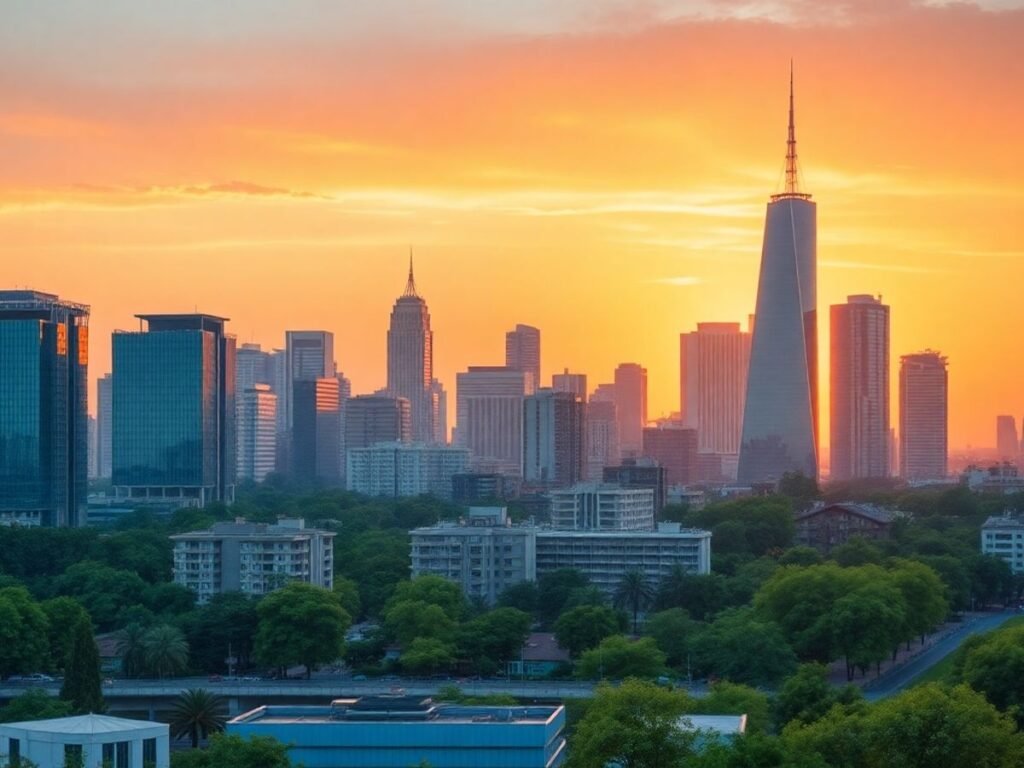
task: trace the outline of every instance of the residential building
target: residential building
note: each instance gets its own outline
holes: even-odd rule
[[[276,425],[277,397],[268,384],[254,383],[245,389],[237,391],[237,475],[239,480],[262,482],[276,467]]]
[[[565,762],[565,707],[537,705],[507,706],[471,706],[439,704],[426,697],[394,694],[336,699],[328,706],[264,706],[228,721],[226,733],[243,737],[269,736],[288,746],[291,762],[313,768],[407,768],[423,764],[439,768],[556,768]]]
[[[505,358],[507,368],[530,374],[532,381],[532,389],[541,388],[541,339],[540,330],[529,325],[517,324],[513,330],[506,333]]]
[[[798,472],[816,480],[818,476],[817,436],[818,410],[817,320],[816,311],[816,205],[809,194],[802,192],[799,185],[791,75],[785,185],[784,192],[772,196],[767,209],[744,413],[737,481],[744,485],[777,481],[787,472]]]
[[[624,459],[621,465],[604,467],[603,474],[603,483],[627,488],[650,488],[653,493],[655,516],[666,506],[668,488],[666,468],[648,457],[640,459]]]
[[[70,766],[85,768],[169,768],[169,726],[164,723],[126,719],[97,714],[88,714],[61,718],[0,724],[0,757],[4,760],[3,765],[15,767],[30,764],[39,768],[66,768]]]
[[[827,557],[835,547],[845,544],[852,538],[877,540],[889,538],[891,526],[898,514],[873,505],[847,502],[848,503],[820,504],[795,514],[796,531],[795,540],[797,544],[814,548]]]
[[[387,392],[392,396],[406,398],[410,404],[413,441],[425,444],[443,442],[438,440],[440,414],[443,409],[441,393],[434,385],[433,366],[433,334],[430,324],[430,315],[426,302],[417,292],[414,277],[411,255],[406,291],[397,300],[392,310],[387,338],[388,352]]]
[[[1024,492],[1024,476],[1021,476],[1017,466],[1009,462],[1003,462],[984,469],[971,465],[961,475],[961,484],[967,486],[970,490],[982,493],[1008,495]]]
[[[643,442],[642,455],[657,462],[660,466],[665,468],[668,485],[687,485],[698,481],[698,433],[696,429],[683,427],[677,422],[664,422],[654,427],[646,427],[643,431]]]
[[[346,450],[357,448],[365,448],[379,443],[394,442],[408,443],[412,442],[411,411],[408,399],[381,395],[359,395],[348,400],[345,407],[344,430],[344,445]]]
[[[615,400],[597,400],[593,396],[585,409],[585,479],[589,481],[601,481],[605,467],[617,465],[621,459],[618,437],[618,426]]]
[[[831,392],[830,415],[830,479],[839,481],[868,478],[883,478],[889,475],[888,447],[890,426],[889,407],[890,380],[889,367],[890,307],[870,295],[850,295],[845,304],[831,305],[830,383]]]
[[[305,520],[281,518],[274,524],[252,523],[239,518],[232,522],[218,522],[209,529],[173,535],[173,582],[196,592],[198,603],[203,604],[216,594],[236,592],[257,596],[266,594],[292,581],[299,581],[328,589],[333,589],[334,543],[335,533],[305,527]]]
[[[900,374],[900,476],[907,481],[935,480],[945,478],[947,474],[948,448],[948,381],[946,357],[931,349],[919,353],[902,356]]]
[[[108,373],[97,380],[97,435],[96,439],[97,453],[97,476],[101,479],[110,479],[112,472],[112,457],[113,383],[112,375]]]
[[[291,450],[292,474],[296,479],[308,482],[338,483],[341,479],[340,455],[341,451],[341,418],[338,379],[333,377],[292,381],[292,446]]]
[[[585,430],[584,403],[571,393],[557,392],[549,388],[544,388],[524,398],[523,449],[524,455],[523,476],[525,483],[535,487],[550,488],[571,486],[583,479]]]
[[[1015,417],[1011,415],[998,415],[996,422],[997,451],[999,459],[1003,461],[1015,461],[1020,453],[1020,446]]]
[[[0,383],[0,522],[50,526],[80,526],[85,524],[89,444],[87,420],[88,384],[88,306],[59,299],[56,295],[27,290],[0,290],[0,360],[4,366]]]
[[[523,410],[525,397],[534,393],[531,373],[507,367],[471,366],[468,371],[457,374],[457,423],[454,434],[454,445],[470,450],[472,469],[481,472],[494,472],[511,476],[522,476],[523,456]]]
[[[581,400],[586,401],[588,392],[587,385],[587,374],[570,373],[567,367],[561,374],[554,374],[552,378],[552,388],[556,391],[572,393]]]
[[[751,333],[741,331],[740,323],[710,323],[698,323],[696,331],[680,334],[680,349],[681,418],[685,426],[697,430],[699,453],[738,456],[741,437],[751,343]]]
[[[567,489],[553,490],[548,494],[551,500],[550,518],[552,527],[566,530],[589,531],[649,531],[655,529],[655,492],[651,488],[641,487],[630,488],[596,483],[583,483]]]
[[[468,598],[481,600],[493,606],[501,593],[510,587],[535,578],[535,537],[531,528],[510,526],[506,508],[472,507],[464,520],[459,523],[446,523],[411,530],[411,574],[413,578],[424,575],[435,575],[457,583]]]
[[[346,488],[373,497],[401,497],[427,494],[450,500],[452,493],[452,478],[467,471],[469,463],[469,452],[465,449],[449,446],[391,443],[349,450],[347,459]]]
[[[981,553],[998,557],[1006,561],[1014,575],[1024,574],[1024,518],[1012,515],[989,517],[981,527]]]
[[[643,444],[643,429],[647,423],[647,370],[637,363],[623,363],[616,368],[614,387],[619,448],[623,457],[637,457],[642,454]]]
[[[203,314],[137,314],[144,329],[137,332],[116,331],[113,335],[113,397],[112,480],[117,495],[137,503],[152,502],[202,506],[211,501],[233,501],[236,475],[235,338],[225,333],[226,318]]]

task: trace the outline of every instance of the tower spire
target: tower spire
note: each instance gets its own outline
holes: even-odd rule
[[[799,194],[799,186],[794,113],[794,92],[793,63],[791,58],[789,104],[789,112],[787,142],[785,194]]]
[[[418,298],[414,279],[413,256],[413,250],[410,245],[409,254],[409,269],[407,283],[403,296],[406,297]]]

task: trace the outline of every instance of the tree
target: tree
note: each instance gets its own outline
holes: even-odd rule
[[[789,549],[780,557],[778,561],[780,565],[789,565],[808,566],[817,565],[822,562],[822,558],[816,549],[806,546],[796,546]]]
[[[831,559],[843,567],[856,567],[871,564],[881,564],[885,559],[879,547],[862,537],[854,537],[831,551]]]
[[[504,590],[498,598],[498,606],[513,608],[532,614],[538,612],[539,602],[539,592],[536,582],[530,581],[523,581]]]
[[[630,609],[632,616],[632,626],[633,634],[637,633],[638,614],[651,602],[654,596],[654,590],[641,570],[633,569],[625,573],[616,589],[614,600],[616,607]]]
[[[761,618],[750,608],[728,610],[720,614],[712,624],[697,634],[693,644],[694,665],[705,673],[717,675],[733,682],[751,685],[773,685],[793,672],[796,666],[796,658],[778,626]]]
[[[613,763],[630,768],[665,768],[678,765],[691,754],[694,734],[678,727],[679,719],[694,706],[684,693],[668,690],[639,680],[627,680],[620,686],[615,688],[602,684],[596,689],[594,697],[572,736],[567,768],[595,768]]]
[[[142,643],[146,669],[150,674],[160,678],[175,676],[185,671],[188,667],[189,651],[187,640],[181,630],[169,625],[159,625],[149,629],[142,638]]]
[[[136,678],[144,675],[147,669],[145,639],[147,631],[146,627],[133,622],[117,633],[116,652],[121,659],[121,670],[128,678]]]
[[[100,659],[91,624],[87,617],[80,617],[72,631],[72,639],[60,694],[61,699],[69,702],[74,712],[81,714],[94,713],[101,713],[106,709],[102,694],[102,683]]]
[[[949,608],[944,585],[936,572],[924,564],[908,560],[897,560],[890,564],[890,574],[893,584],[902,593],[905,619],[904,633],[907,640],[914,636],[920,636],[923,642],[924,635],[931,631],[946,618]]]
[[[60,597],[44,601],[40,605],[48,620],[48,631],[50,669],[56,672],[63,672],[66,666],[73,638],[72,630],[80,620],[88,620],[89,616],[83,607],[74,599],[66,597]]]
[[[646,633],[654,639],[658,646],[666,655],[666,662],[673,667],[678,668],[686,663],[689,650],[689,644],[692,639],[697,625],[682,608],[674,608],[653,614],[648,618],[645,628]]]
[[[954,667],[954,673],[958,681],[964,682],[985,696],[994,706],[1003,711],[1012,711],[1019,720],[1024,720],[1024,627],[1014,626],[1001,629],[987,635],[977,636],[962,645]]]
[[[555,634],[559,645],[567,650],[573,658],[577,658],[585,651],[598,645],[602,639],[618,632],[620,628],[618,616],[613,610],[599,606],[581,606],[564,613],[555,624]]]
[[[478,674],[492,674],[500,669],[500,663],[519,658],[529,633],[531,622],[530,615],[514,608],[496,608],[462,625],[457,632],[457,645],[460,659],[470,660]]]
[[[903,638],[903,629],[906,625],[906,607],[902,594],[882,572],[876,581],[864,584],[836,601],[830,613],[830,618],[834,634],[834,650],[846,658],[847,680],[853,680],[854,667],[866,668],[887,657]]]
[[[57,594],[76,597],[90,614],[95,625],[103,632],[116,627],[119,612],[125,607],[140,604],[147,584],[134,572],[116,569],[97,562],[83,561],[71,566],[55,582]]]
[[[556,620],[562,615],[567,601],[573,590],[579,589],[589,586],[587,578],[579,571],[572,569],[560,569],[543,574],[538,580],[538,601],[540,620],[544,626],[553,626]]]
[[[621,635],[613,635],[603,639],[598,646],[583,653],[577,666],[576,675],[583,679],[621,679],[629,677],[642,678],[655,678],[664,671],[666,658],[653,639],[648,637],[633,641]]]
[[[232,656],[238,659],[238,668],[244,669],[250,667],[254,640],[259,622],[256,600],[240,592],[231,592],[214,595],[211,600],[183,619],[182,624],[189,646],[192,665],[206,673],[223,672],[226,667],[225,659]]]
[[[729,715],[747,715],[748,732],[767,733],[771,720],[771,707],[768,695],[751,687],[726,681],[718,681],[713,683],[708,694],[697,703],[693,713]]]
[[[433,674],[441,669],[450,667],[455,661],[454,650],[451,645],[436,638],[422,637],[413,640],[401,654],[400,663],[406,671],[416,674]]]
[[[816,481],[813,477],[809,477],[800,472],[784,472],[778,484],[778,491],[779,495],[787,497],[792,500],[794,509],[802,510],[810,506],[812,502],[820,497],[820,492]]]
[[[0,709],[0,723],[19,722],[60,718],[72,714],[72,708],[70,704],[62,699],[51,696],[47,691],[37,688],[31,688],[10,701],[8,705]]]
[[[333,594],[327,590],[301,582],[292,582],[262,599],[258,607],[259,624],[255,641],[255,656],[266,665],[281,668],[297,664],[305,665],[307,678],[315,666],[338,659],[343,653],[345,634],[351,621]]]
[[[787,678],[778,692],[775,701],[776,722],[781,726],[793,721],[804,723],[811,723],[823,717],[835,704],[852,704],[861,699],[860,690],[852,685],[838,689],[832,686],[828,678],[828,668],[821,664],[811,663],[800,666],[795,674]]]
[[[451,621],[458,621],[463,617],[466,607],[465,598],[460,587],[453,582],[438,576],[430,575],[424,575],[398,584],[390,601],[389,606],[408,601],[424,603],[440,607]]]
[[[226,722],[225,712],[226,706],[222,698],[204,689],[189,689],[179,695],[172,705],[170,724],[171,735],[175,738],[190,738],[193,750],[198,748],[200,741],[206,739],[210,734],[222,731]]]
[[[342,577],[334,579],[333,591],[342,607],[345,612],[354,620],[358,619],[362,612],[361,601],[359,593],[358,585],[354,580]]]
[[[456,627],[456,623],[447,615],[441,606],[419,600],[402,600],[402,601],[390,603],[384,614],[384,629],[386,634],[404,647],[419,638],[431,638],[449,642],[453,640]]]
[[[171,768],[291,768],[293,764],[290,760],[287,746],[269,736],[244,737],[233,734],[218,733],[213,735],[208,749],[172,753]]]
[[[16,673],[33,672],[46,667],[49,656],[49,628],[46,614],[23,587],[7,587],[0,590],[0,679]]]
[[[729,606],[729,592],[727,579],[720,574],[690,574],[680,569],[671,571],[660,586],[655,604],[662,610],[676,607],[685,609],[695,620],[708,621],[715,615]]]

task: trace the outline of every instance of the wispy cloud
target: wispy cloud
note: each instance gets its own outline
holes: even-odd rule
[[[701,277],[689,276],[679,276],[660,278],[648,281],[655,284],[677,287],[687,287],[699,285],[704,282]]]
[[[857,270],[866,270],[913,274],[948,274],[950,270],[940,268],[911,265],[907,265],[840,260],[821,259],[818,263],[820,267],[830,269]]]

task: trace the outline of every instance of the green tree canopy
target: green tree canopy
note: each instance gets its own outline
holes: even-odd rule
[[[602,640],[598,646],[584,652],[579,661],[576,671],[577,676],[584,679],[621,679],[629,677],[652,679],[664,672],[666,656],[658,647],[653,638],[648,637],[633,641],[621,635],[612,635]]]
[[[555,634],[559,645],[567,650],[573,658],[577,658],[585,651],[597,646],[601,640],[620,631],[619,616],[611,609],[600,606],[581,606],[564,613],[555,624]]]
[[[261,599],[257,609],[259,621],[255,642],[255,656],[266,666],[281,668],[299,664],[306,666],[307,677],[317,665],[337,660],[343,655],[345,635],[351,620],[330,591],[302,582],[292,582]]]
[[[464,616],[466,609],[466,602],[460,586],[453,582],[438,576],[427,575],[418,577],[410,581],[405,581],[398,584],[388,604],[389,608],[401,602],[420,602],[440,607],[448,618],[454,622],[458,621]]]
[[[452,645],[434,637],[418,637],[411,641],[404,649],[399,660],[404,670],[413,674],[434,674],[440,670],[449,668],[455,661],[454,649]]]
[[[0,723],[21,722],[60,718],[72,714],[72,707],[70,703],[50,695],[47,691],[37,688],[30,688],[13,699],[4,707],[0,708]]]
[[[646,634],[652,637],[658,646],[666,655],[666,663],[675,668],[680,668],[686,664],[689,647],[698,626],[689,616],[687,612],[680,608],[673,608],[653,614],[648,618],[645,628]]]
[[[538,604],[541,623],[550,628],[564,611],[566,603],[573,591],[589,586],[589,580],[580,572],[573,569],[560,569],[543,574],[538,580]]]
[[[157,678],[177,676],[187,670],[189,661],[189,648],[184,633],[176,627],[169,625],[158,625],[148,629],[142,637],[142,644],[146,671]]]
[[[72,598],[64,597],[60,597],[44,601],[40,605],[48,620],[48,632],[50,669],[57,672],[63,672],[67,663],[73,639],[73,629],[80,620],[89,620],[89,615],[81,605]]]
[[[449,644],[453,641],[457,625],[440,605],[419,600],[403,600],[396,602],[391,602],[385,611],[383,627],[386,635],[404,647],[419,638],[433,638]]]
[[[13,674],[35,672],[47,667],[50,660],[49,635],[49,623],[46,614],[25,589],[20,587],[0,588],[0,679]]]
[[[797,665],[795,655],[777,625],[760,617],[750,608],[728,610],[720,614],[711,625],[705,628],[696,635],[692,646],[694,666],[707,674],[713,675],[738,683],[753,685],[773,685],[792,673]]]
[[[226,722],[227,705],[222,698],[204,689],[189,689],[179,695],[172,705],[170,721],[170,733],[175,738],[189,738],[193,749],[197,748],[202,740],[206,739],[209,735],[222,731]]]
[[[80,714],[105,712],[105,705],[102,694],[102,681],[99,654],[89,619],[83,616],[77,620],[71,633],[71,643],[68,653],[64,679],[59,696],[71,705],[74,712]]]
[[[233,734],[222,734],[218,733],[211,738],[209,747],[203,750],[194,750],[190,752],[172,753],[172,768],[293,768],[286,746],[270,736],[255,736],[246,738]]]

